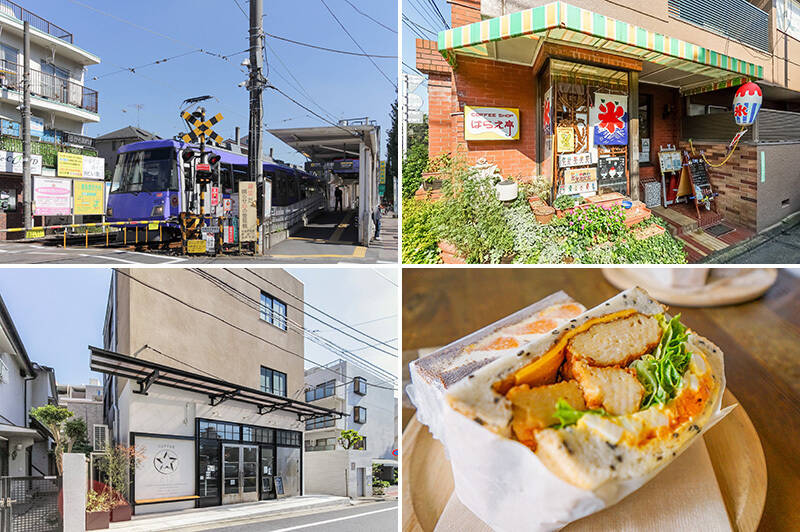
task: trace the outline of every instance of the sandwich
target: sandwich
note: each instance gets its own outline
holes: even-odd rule
[[[601,492],[604,486],[617,486],[626,481],[650,478],[689,446],[719,409],[724,388],[723,354],[718,347],[686,326],[640,288],[630,289],[579,315],[519,348],[480,367],[448,388],[443,400],[453,411],[501,439],[517,442],[552,474],[577,489]],[[471,443],[463,441],[457,444],[466,450]]]

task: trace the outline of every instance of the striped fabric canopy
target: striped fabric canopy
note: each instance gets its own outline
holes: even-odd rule
[[[438,37],[438,49],[452,65],[456,65],[455,54],[460,53],[482,57],[490,57],[489,44],[516,38],[525,38],[537,40],[542,38],[599,49],[612,53],[617,52],[666,67],[678,69],[699,76],[690,83],[681,86],[682,93],[689,94],[738,85],[750,80],[763,78],[763,67],[676,38],[670,37],[562,2],[553,3],[439,32]]]

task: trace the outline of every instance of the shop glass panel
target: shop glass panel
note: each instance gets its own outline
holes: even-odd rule
[[[210,497],[217,498],[219,495],[218,485],[219,473],[219,444],[215,441],[210,442],[206,441],[200,441],[199,446],[199,466],[198,470],[199,476],[198,482],[199,490],[198,496],[203,497]]]
[[[300,456],[301,448],[277,447],[277,476],[282,477],[284,489],[284,495],[289,496],[295,496],[300,495]]]
[[[257,482],[258,474],[257,464],[258,458],[258,447],[243,447],[243,485],[245,493],[252,492],[256,492],[258,488]]]
[[[223,451],[224,455],[224,494],[239,494],[240,457],[240,449],[237,447],[228,447],[226,446]]]

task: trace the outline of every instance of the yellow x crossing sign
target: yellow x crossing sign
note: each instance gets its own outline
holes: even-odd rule
[[[186,110],[181,115],[188,125],[193,128],[190,132],[181,137],[184,142],[197,142],[201,139],[206,138],[213,140],[219,144],[223,142],[223,138],[213,130],[213,126],[223,119],[223,116],[219,113],[213,117],[207,120],[202,122]]]

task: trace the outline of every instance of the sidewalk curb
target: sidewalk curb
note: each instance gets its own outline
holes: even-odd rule
[[[293,508],[275,509],[266,508],[260,512],[255,512],[246,516],[236,517],[220,515],[202,522],[187,524],[179,527],[184,532],[190,532],[206,530],[215,526],[232,526],[266,518],[277,517],[289,514],[323,510],[338,507],[346,507],[353,506],[352,501],[346,499],[311,505],[299,506]],[[157,514],[152,517],[136,519],[127,522],[125,527],[110,527],[111,531],[144,530],[151,532],[159,532],[172,531],[176,529],[176,523],[160,524],[154,523],[160,519]]]
[[[733,263],[737,262],[736,258],[759,247],[785,231],[790,230],[800,225],[800,213],[793,213],[774,225],[760,233],[755,235],[749,239],[730,247],[712,253],[703,258],[698,264]]]

